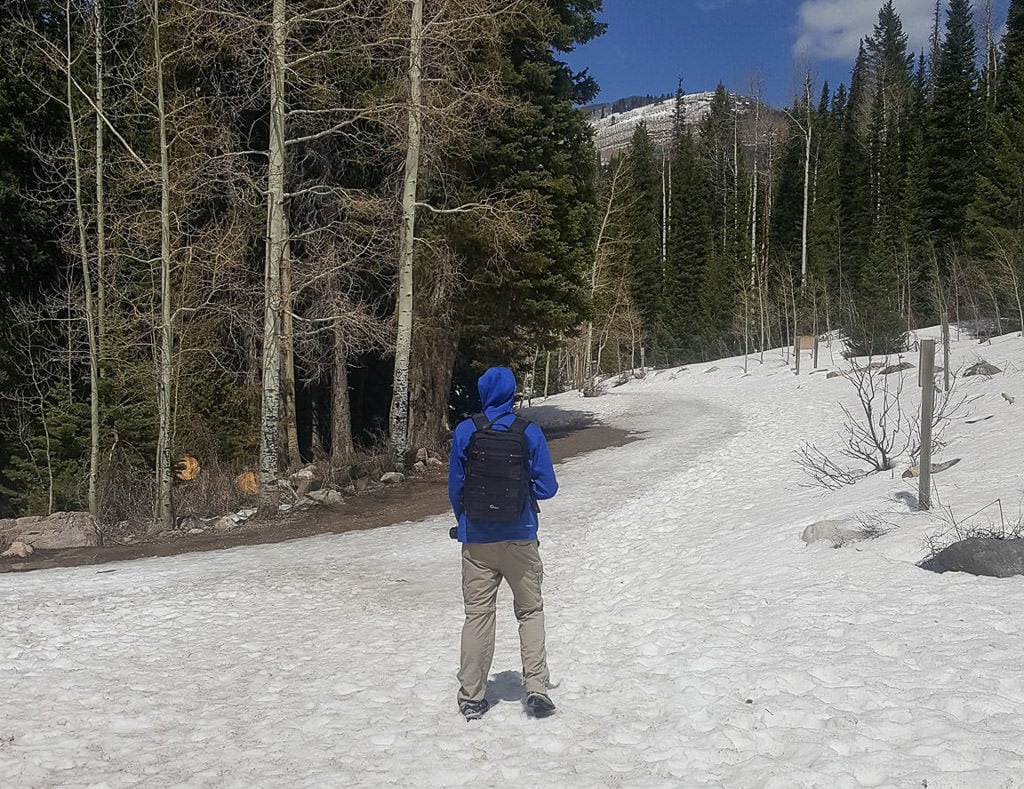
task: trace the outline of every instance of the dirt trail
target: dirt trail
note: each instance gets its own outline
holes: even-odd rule
[[[411,478],[401,485],[386,487],[347,499],[344,504],[337,507],[317,507],[269,521],[250,520],[231,531],[153,539],[134,544],[37,552],[27,560],[0,560],[0,573],[99,564],[149,557],[175,555],[193,552],[217,550],[245,545],[274,543],[317,535],[368,529],[411,521],[419,521],[448,511],[446,475],[442,472]],[[601,425],[576,425],[545,428],[552,456],[556,464],[568,458],[596,450],[628,443],[636,438],[626,431]],[[115,567],[98,572],[112,572]]]

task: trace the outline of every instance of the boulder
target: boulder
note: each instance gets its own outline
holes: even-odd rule
[[[426,472],[427,468],[426,462],[418,461],[413,465],[413,472],[417,474],[421,474]]]
[[[26,558],[31,555],[34,551],[31,545],[16,540],[6,551],[4,551],[0,556],[4,558],[12,557],[21,558]]]
[[[226,516],[215,521],[212,527],[214,531],[227,531],[236,528],[238,524],[235,519],[230,516]]]
[[[963,374],[965,377],[979,375],[991,376],[1002,372],[1001,369],[985,361],[980,361],[968,368]]]
[[[1005,539],[972,537],[954,543],[920,564],[922,568],[938,573],[951,572],[963,572],[975,575],[1005,578],[1024,574],[1024,539]]]
[[[427,468],[443,468],[445,465],[444,461],[438,458],[434,457],[429,457],[426,462]]]
[[[821,541],[827,541],[837,548],[854,541],[866,539],[869,535],[857,524],[844,520],[822,520],[807,526],[803,532],[802,538],[806,545]]]
[[[421,447],[416,453],[416,461],[425,463],[429,455],[428,451],[425,447]]]
[[[185,531],[193,534],[195,530],[203,531],[205,524],[201,519],[193,515],[178,516],[175,521],[175,528],[181,531]]]
[[[314,464],[309,464],[290,475],[290,479],[293,484],[297,484],[304,480],[311,480],[317,477],[317,472]]]
[[[382,475],[380,482],[384,484],[398,484],[405,481],[405,475],[399,472],[395,472],[388,472]]]
[[[292,487],[294,487],[294,495],[297,499],[301,498],[311,490],[319,489],[323,483],[323,477],[318,467],[314,464],[308,464],[292,474],[289,478]]]
[[[336,506],[344,504],[344,499],[339,492],[329,488],[325,488],[306,494],[305,499],[326,506]]]
[[[887,375],[906,370],[911,369],[915,366],[911,363],[906,361],[902,361],[897,364],[885,366],[880,370],[880,374]]]
[[[60,512],[45,516],[31,516],[10,520],[0,520],[0,545],[21,542],[31,546],[37,550],[57,550],[61,549],[98,546],[99,542],[99,522],[87,512]]]

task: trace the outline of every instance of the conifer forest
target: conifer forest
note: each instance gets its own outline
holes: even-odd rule
[[[425,451],[443,456],[453,423],[474,407],[476,377],[492,363],[513,367],[525,397],[577,388],[587,396],[607,376],[741,354],[753,365],[800,334],[840,337],[852,357],[906,351],[906,331],[948,320],[990,334],[1022,330],[1024,264],[1024,0],[1011,0],[1005,21],[966,0],[937,3],[933,35],[926,51],[912,51],[893,0],[883,3],[846,84],[819,84],[810,69],[788,107],[767,107],[756,79],[744,90],[719,88],[700,123],[684,123],[682,85],[670,138],[657,140],[641,122],[625,150],[601,156],[586,111],[599,86],[565,64],[565,53],[603,33],[600,0],[11,0],[0,12],[0,517],[86,509],[106,523],[147,521],[167,527],[185,510],[210,514],[239,503],[238,476],[251,472],[253,506],[276,511],[284,478],[311,462],[341,486],[369,459],[401,470]],[[180,486],[183,458],[198,458],[208,481],[201,490]]]

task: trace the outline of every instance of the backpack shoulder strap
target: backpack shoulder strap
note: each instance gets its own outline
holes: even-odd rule
[[[483,413],[480,413],[472,415],[472,419],[477,430],[487,429],[492,424]]]
[[[522,418],[517,415],[512,423],[509,425],[508,430],[515,433],[524,434],[526,430],[531,423],[529,421]]]

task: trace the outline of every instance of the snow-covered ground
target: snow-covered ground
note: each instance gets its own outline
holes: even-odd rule
[[[1005,369],[1003,375],[962,379],[958,385],[977,400],[945,430],[946,447],[934,460],[961,457],[960,463],[934,478],[938,506],[931,513],[915,512],[916,481],[881,473],[834,493],[806,487],[793,453],[804,439],[835,452],[842,418],[837,401],[852,403],[850,382],[818,373],[793,376],[776,350],[744,377],[740,358],[653,374],[588,400],[565,394],[547,401],[643,433],[643,440],[571,459],[558,468],[562,492],[542,510],[549,654],[559,712],[548,720],[527,719],[519,702],[517,636],[507,589],[499,598],[499,633],[489,696],[496,705],[481,722],[464,723],[454,705],[461,606],[458,546],[447,539],[448,518],[267,546],[0,577],[0,787],[194,787],[504,786],[513,787],[1024,787],[1024,580],[934,574],[917,568],[928,536],[948,529],[950,518],[980,525],[999,519],[997,498],[1008,520],[1020,517],[1024,443],[1024,339],[1007,336],[983,346],[965,338],[953,344],[954,367],[983,358]],[[869,519],[874,514],[891,527],[886,535],[839,549],[800,541],[804,526],[823,518]],[[909,403],[918,395],[912,370],[905,391]]]

